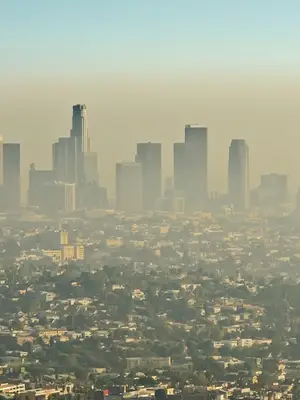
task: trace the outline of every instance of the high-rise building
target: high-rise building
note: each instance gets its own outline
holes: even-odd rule
[[[59,212],[64,213],[70,213],[76,210],[76,197],[75,184],[73,184],[62,182],[48,182],[44,183],[40,198],[41,198],[40,207],[42,211],[48,214],[55,214]]]
[[[295,209],[297,217],[298,216],[300,216],[300,189],[299,187],[296,195],[296,209]]]
[[[169,177],[171,176],[165,178],[164,189],[164,197],[172,197],[174,194],[174,181],[173,177]]]
[[[72,124],[71,133],[71,137],[76,139],[76,145],[77,153],[76,162],[77,166],[76,170],[77,178],[77,182],[84,182],[85,177],[84,172],[84,154],[90,152],[90,141],[88,135],[87,110],[86,105],[77,104],[73,106]]]
[[[208,171],[208,155],[207,132],[207,128],[199,125],[185,125],[185,159],[186,171],[184,175],[186,184],[186,193],[187,205],[189,208],[196,209],[203,206],[207,202],[208,188],[207,184],[208,178],[207,179]]]
[[[288,179],[287,175],[284,175],[273,173],[269,174],[263,175],[261,177],[261,182],[259,188],[259,203],[262,203],[276,205],[282,204],[286,202],[288,197]]]
[[[44,185],[51,183],[55,181],[55,174],[53,170],[36,170],[34,162],[30,165],[29,176],[28,199],[28,205],[33,206],[40,207],[42,203],[43,197]]]
[[[68,232],[69,231],[64,230],[60,231],[60,244],[63,245],[68,245],[69,241]]]
[[[242,211],[246,210],[249,206],[250,197],[249,182],[249,149],[247,144],[244,139],[232,139],[229,150],[228,175],[228,192],[230,204],[234,206],[236,211]]]
[[[55,173],[55,177],[57,181],[69,183],[77,183],[77,139],[74,137],[63,137],[58,139],[58,142],[54,143],[52,147],[52,160],[53,170]]]
[[[0,138],[0,185],[3,185],[3,139],[1,135]]]
[[[133,162],[123,162],[116,164],[116,209],[124,211],[130,213],[139,213],[142,209],[142,168],[141,164]]]
[[[4,205],[5,209],[10,210],[17,210],[20,206],[20,143],[4,143],[2,148],[3,152],[3,181],[4,201]]]
[[[143,208],[146,210],[151,210],[155,209],[156,201],[161,197],[162,175],[162,165],[161,144],[148,142],[149,143],[138,143],[137,146],[136,162],[141,163],[142,173],[142,198]]]
[[[185,143],[174,143],[173,151],[174,169],[174,186],[175,192],[183,194],[185,192],[186,182],[186,170],[185,149]]]
[[[73,106],[72,124],[71,133],[71,137],[76,137],[78,140],[78,150],[84,153],[89,152],[89,141],[88,134],[87,111],[87,106],[82,104],[78,104]]]
[[[95,184],[99,184],[98,163],[98,156],[96,152],[89,152],[84,154],[84,167],[85,181],[87,184],[91,184],[91,183]]]

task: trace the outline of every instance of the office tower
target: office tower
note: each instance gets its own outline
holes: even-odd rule
[[[34,162],[30,165],[29,176],[28,199],[28,205],[38,207],[42,204],[41,203],[43,197],[44,185],[55,181],[55,175],[54,171],[50,170],[36,170]]]
[[[47,214],[68,213],[74,212],[76,208],[76,197],[75,184],[66,183],[62,182],[47,182],[43,184],[43,189],[40,196],[40,208],[43,212]]]
[[[116,209],[124,211],[130,213],[139,213],[142,209],[142,168],[141,164],[133,162],[123,162],[116,164]]]
[[[107,197],[106,188],[98,186],[98,183],[92,183],[85,183],[82,185],[77,186],[76,191],[76,207],[79,209],[83,209],[90,210],[102,208],[107,208]]]
[[[249,151],[247,143],[244,139],[232,139],[229,150],[228,175],[228,192],[230,204],[234,206],[236,211],[243,211],[249,207],[250,194],[249,187]]]
[[[258,189],[258,204],[266,206],[278,206],[286,202],[288,197],[288,179],[287,175],[282,175],[274,173],[269,174],[261,175],[261,180],[260,185]]]
[[[185,192],[186,180],[186,170],[185,149],[185,143],[174,143],[173,151],[174,169],[174,188],[176,192],[182,194]]]
[[[146,210],[151,210],[155,209],[156,202],[161,196],[161,179],[162,169],[161,144],[148,142],[149,143],[138,143],[137,148],[136,161],[141,164],[142,172],[142,198],[143,208]]]
[[[85,182],[88,184],[93,184],[91,183],[97,184],[99,183],[98,166],[98,156],[96,152],[89,152],[84,154],[84,166]]]
[[[185,125],[185,159],[186,171],[185,175],[187,204],[190,209],[196,209],[203,206],[207,201],[207,197],[208,189],[207,185],[208,163],[207,155],[208,151],[207,138],[207,128],[199,125]]]
[[[75,137],[63,137],[58,139],[58,142],[54,143],[52,147],[52,167],[55,174],[55,180],[68,183],[77,183],[77,141]]]
[[[2,148],[3,150],[3,179],[4,201],[4,205],[5,209],[10,210],[17,210],[20,206],[20,144],[16,143],[4,143]]]
[[[88,136],[87,115],[87,109],[86,105],[77,104],[73,106],[72,124],[71,133],[71,137],[76,139],[76,143],[77,155],[76,159],[77,169],[76,167],[77,181],[78,183],[84,182],[85,177],[84,174],[84,154],[90,151],[90,141]]]
[[[295,211],[297,216],[299,217],[300,215],[300,189],[299,187],[296,195],[296,206]]]
[[[77,260],[84,260],[85,256],[85,249],[84,245],[83,245],[78,244],[74,246],[75,252],[75,256]]]
[[[87,109],[86,105],[77,104],[73,106],[72,124],[71,133],[71,137],[76,137],[78,141],[78,151],[85,153],[89,151],[88,125],[87,122]]]
[[[60,244],[63,245],[68,245],[69,241],[68,235],[68,231],[64,230],[63,230],[61,231],[60,232]]]
[[[0,185],[3,185],[3,139],[1,135],[0,138]]]
[[[165,178],[164,191],[164,197],[173,197],[174,193],[174,181],[172,177],[167,177]]]

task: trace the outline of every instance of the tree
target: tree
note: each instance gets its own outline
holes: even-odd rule
[[[299,399],[300,397],[300,382],[298,381],[294,383],[292,391],[293,395],[296,398],[294,399]]]
[[[156,381],[150,376],[143,376],[145,377],[140,377],[138,380],[137,384],[141,386],[152,386],[156,384]]]
[[[274,380],[272,375],[269,373],[265,371],[259,376],[259,386],[263,388],[264,388],[270,387]]]
[[[20,299],[21,307],[23,312],[28,314],[29,315],[36,313],[39,308],[39,300],[36,294],[27,293],[22,297]]]
[[[77,380],[86,381],[88,377],[89,374],[87,370],[88,369],[78,366],[73,369],[75,376]]]
[[[207,386],[209,384],[209,380],[206,376],[204,372],[201,372],[197,373],[195,378],[195,383],[201,386]]]
[[[224,337],[224,333],[223,332],[218,325],[216,325],[212,327],[210,331],[210,336],[212,340],[216,341],[220,341]]]

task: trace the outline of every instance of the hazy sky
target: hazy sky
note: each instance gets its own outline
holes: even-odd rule
[[[275,172],[290,173],[293,186],[300,185],[299,167],[300,127],[300,27],[299,22],[300,4],[298,0],[30,0],[0,0],[0,131],[6,140],[21,141],[24,151],[23,162],[25,174],[29,162],[36,160],[38,167],[50,167],[51,143],[59,136],[68,135],[71,122],[71,108],[73,103],[86,103],[88,107],[90,132],[94,149],[99,152],[100,174],[104,183],[111,185],[116,161],[132,159],[137,141],[151,140],[163,142],[165,175],[172,171],[172,142],[182,140],[184,123],[198,123],[209,126],[210,189],[225,189],[228,148],[231,138],[246,138],[250,147],[252,187],[256,184],[260,173]]]

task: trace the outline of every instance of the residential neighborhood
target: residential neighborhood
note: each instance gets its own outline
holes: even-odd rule
[[[0,277],[0,389],[5,397],[19,397],[35,390],[35,396],[109,396],[107,390],[122,386],[122,397],[132,398],[158,396],[164,396],[187,399],[293,399],[300,390],[300,239],[300,229],[288,219],[278,221],[249,217],[242,221],[233,217],[203,213],[188,218],[183,215],[157,214],[128,217],[121,213],[104,212],[96,216],[87,215],[60,221],[37,222],[7,219],[1,222],[0,239],[1,264]]]

